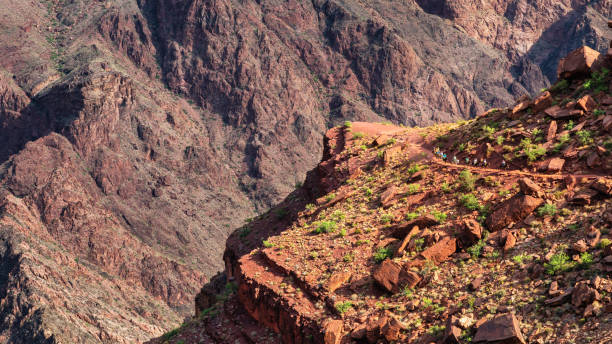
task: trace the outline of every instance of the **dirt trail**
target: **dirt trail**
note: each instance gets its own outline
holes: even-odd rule
[[[608,177],[607,175],[587,174],[541,174],[530,172],[523,171],[519,170],[504,170],[466,165],[454,164],[438,160],[439,159],[430,159],[433,164],[459,169],[466,169],[483,173],[490,173],[510,175],[527,176],[538,178],[549,179],[561,180],[569,176],[572,176],[577,179],[593,179],[601,177]]]
[[[572,176],[577,179],[593,179],[601,177],[609,177],[608,175],[602,174],[572,174],[568,173],[548,174],[543,174],[511,169],[506,170],[451,163],[438,159],[433,152],[433,146],[425,140],[418,130],[413,130],[416,128],[404,128],[393,125],[362,122],[354,122],[352,129],[356,132],[361,132],[371,136],[383,135],[396,136],[401,137],[405,144],[421,150],[413,153],[418,154],[426,153],[425,158],[429,158],[432,164],[458,169],[466,169],[483,174],[495,174],[521,176],[527,176],[535,178],[562,180],[567,177]]]

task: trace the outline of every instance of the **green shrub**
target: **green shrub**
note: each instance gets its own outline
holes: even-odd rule
[[[580,268],[584,269],[588,269],[593,263],[593,257],[591,253],[587,252],[583,252],[580,256]]]
[[[311,211],[315,209],[315,205],[311,203],[310,203],[306,205],[305,208],[307,211]]]
[[[530,260],[531,258],[531,256],[523,253],[518,255],[517,255],[512,258],[514,262],[519,263],[517,264],[521,264],[526,260]]]
[[[546,149],[538,145],[532,143],[530,139],[528,138],[524,138],[526,139],[521,140],[520,146],[523,150],[524,153],[528,160],[529,161],[534,161],[538,159],[540,157],[546,155]]]
[[[492,138],[492,137],[495,132],[495,128],[491,127],[487,125],[484,125],[482,128],[483,131],[485,136],[488,138]]]
[[[410,212],[405,215],[405,219],[408,221],[410,221],[416,219],[418,216],[419,218],[419,213],[415,212]]]
[[[332,220],[336,222],[340,222],[340,221],[344,220],[345,216],[344,212],[340,210],[335,210],[331,215]]]
[[[163,335],[162,334],[162,338],[165,340],[168,340],[176,336],[179,332],[179,327],[168,332]]]
[[[364,137],[364,133],[360,132],[357,132],[353,133],[353,138],[358,139],[360,139]]]
[[[498,136],[496,139],[497,144],[500,146],[502,146],[504,142],[505,138],[502,136]]]
[[[569,256],[562,252],[556,254],[552,256],[549,262],[544,264],[544,267],[547,274],[551,275],[555,275],[562,272],[568,271],[574,268],[575,264],[571,261]]]
[[[564,79],[561,80],[556,83],[556,84],[551,87],[550,88],[551,91],[562,91],[568,88],[569,87],[569,83],[568,80]]]
[[[429,334],[435,337],[442,335],[446,328],[444,325],[432,325],[427,331]]]
[[[267,240],[263,240],[263,246],[267,248],[270,248],[276,246],[275,244]]]
[[[391,214],[384,214],[380,217],[380,221],[383,225],[384,224],[390,223],[393,219],[393,215]]]
[[[416,193],[419,192],[420,186],[419,184],[410,184],[408,185],[408,189],[407,193],[411,195]]]
[[[343,256],[343,261],[347,263],[349,263],[353,261],[354,259],[354,252],[349,252]]]
[[[335,305],[336,310],[341,314],[343,314],[353,307],[353,306],[352,302],[348,301],[344,301],[346,302],[337,302]]]
[[[537,209],[537,214],[541,217],[548,216],[552,216],[556,215],[557,211],[556,205],[547,203]]]
[[[422,169],[422,166],[417,163],[412,165],[407,169],[407,173],[411,175],[414,174]]]
[[[587,90],[591,89],[596,93],[602,92],[608,90],[605,80],[605,78],[610,71],[604,67],[600,72],[593,72],[591,75],[591,79],[586,80],[582,87]]]
[[[606,238],[602,239],[601,239],[598,245],[599,247],[599,248],[603,249],[608,246],[612,244],[612,241]]]
[[[476,210],[480,210],[481,206],[479,201],[474,195],[470,193],[471,194],[465,194],[460,197],[460,203],[468,209],[473,211]]]
[[[388,248],[379,248],[374,254],[374,256],[373,256],[376,263],[380,263],[386,259],[391,257],[392,255],[391,250]]]
[[[415,250],[418,252],[420,252],[424,250],[425,239],[423,238],[417,238],[419,239],[415,239]]]
[[[579,140],[582,145],[588,145],[592,143],[593,143],[593,139],[591,136],[591,132],[587,130],[580,130],[576,132],[576,134]]]
[[[450,186],[447,182],[445,182],[441,184],[441,190],[446,193],[450,193],[452,190]]]
[[[561,150],[569,141],[569,134],[563,134],[565,135],[561,135],[558,140],[558,143],[554,145],[553,152],[559,153]]]
[[[435,210],[434,209],[431,213],[434,218],[440,223],[444,223],[445,222],[447,218],[447,214],[446,213]]]
[[[574,120],[569,120],[568,123],[565,124],[564,127],[566,130],[571,130],[573,129],[575,125],[573,121]]]
[[[350,121],[345,121],[344,123],[344,127],[348,128],[352,127],[352,122]]]
[[[466,252],[470,254],[472,257],[473,258],[478,258],[481,254],[481,252],[483,248],[485,245],[485,241],[481,239],[477,243],[470,247],[466,249]]]
[[[334,232],[337,226],[336,222],[332,221],[321,221],[315,230],[315,233],[319,234],[324,233],[329,233]]]
[[[461,188],[462,189],[467,192],[473,191],[475,187],[476,178],[469,170],[465,169],[465,170],[461,171],[458,177],[458,182]]]

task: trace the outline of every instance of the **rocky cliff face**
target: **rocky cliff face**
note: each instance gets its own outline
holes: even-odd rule
[[[0,188],[1,267],[0,284],[1,342],[135,342],[158,335],[191,312],[192,299],[207,278],[223,267],[221,256],[231,229],[284,198],[319,160],[324,148],[319,137],[331,126],[348,120],[387,121],[408,125],[423,125],[475,116],[489,106],[509,105],[515,97],[546,87],[561,53],[553,47],[562,40],[562,51],[590,40],[600,45],[611,37],[601,28],[611,8],[607,2],[560,2],[547,6],[524,2],[474,5],[469,2],[447,1],[433,7],[420,2],[373,1],[180,1],[176,0],[54,1],[39,3],[5,1],[0,19]],[[470,20],[477,9],[487,14],[486,20]]]

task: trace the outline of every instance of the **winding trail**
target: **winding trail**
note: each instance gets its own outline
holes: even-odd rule
[[[490,174],[516,176],[525,176],[543,179],[562,180],[568,177],[573,177],[577,180],[585,180],[594,179],[602,177],[606,178],[610,178],[610,174],[574,174],[568,173],[546,174],[536,173],[513,169],[498,169],[451,163],[441,160],[433,153],[433,145],[425,140],[425,136],[421,135],[423,128],[405,128],[393,125],[376,123],[362,122],[352,122],[352,128],[354,132],[359,132],[373,137],[384,135],[401,138],[404,144],[413,147],[413,149],[406,149],[416,156],[425,153],[423,157],[433,164],[436,165],[454,169],[466,169],[483,174]]]
[[[588,174],[541,174],[530,172],[523,171],[519,170],[505,170],[472,166],[468,165],[464,165],[454,164],[438,160],[435,158],[430,161],[436,165],[444,166],[456,169],[466,169],[483,173],[490,173],[506,175],[527,176],[538,178],[547,179],[562,180],[567,177],[571,176],[577,179],[594,179],[602,177],[608,177],[608,175]]]

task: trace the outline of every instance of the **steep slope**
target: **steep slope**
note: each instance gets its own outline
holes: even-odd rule
[[[588,49],[580,49],[567,56],[558,72],[565,78],[533,100],[524,99],[511,109],[494,109],[473,120],[420,128],[409,128],[352,121],[326,132],[324,160],[310,173],[306,183],[271,211],[244,225],[229,237],[225,254],[226,272],[204,287],[196,302],[196,317],[151,343],[221,343],[235,337],[239,343],[470,343],[609,343],[612,335],[612,174],[612,98],[610,94],[612,55],[600,56]],[[261,327],[241,329],[234,320],[249,314]],[[229,326],[214,327],[221,322]],[[275,338],[266,328],[277,333]]]
[[[417,3],[388,1],[255,1],[87,0],[30,2],[3,0],[0,24],[0,217],[2,237],[0,286],[1,342],[139,342],[160,334],[191,313],[192,299],[205,280],[221,268],[225,238],[246,218],[262,212],[285,197],[317,162],[324,149],[319,138],[328,128],[348,120],[387,121],[408,125],[423,125],[475,116],[489,106],[509,105],[515,97],[547,85],[537,68],[517,76],[513,69],[517,59],[481,37],[464,33],[449,21],[423,11]],[[579,25],[572,44],[591,36],[604,41],[609,33],[598,30],[601,20]],[[609,4],[575,4],[599,20],[609,12]],[[543,30],[566,12],[564,7],[539,26]],[[530,4],[525,8],[534,19],[541,9]],[[536,56],[554,62],[555,56]]]

